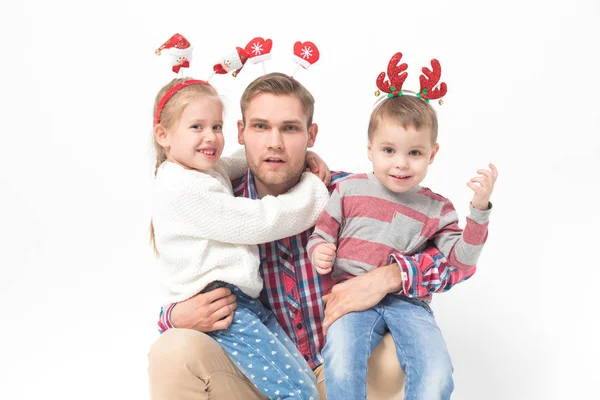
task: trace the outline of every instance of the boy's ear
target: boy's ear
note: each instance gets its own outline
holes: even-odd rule
[[[165,128],[162,124],[157,124],[154,128],[154,132],[155,138],[158,144],[165,149],[169,149],[170,145],[169,137]]]
[[[309,126],[308,131],[309,138],[307,146],[309,148],[313,147],[318,133],[318,126],[315,122]]]
[[[244,145],[244,139],[243,135],[244,129],[244,123],[242,120],[238,120],[237,122],[238,136],[238,142],[240,145]]]
[[[372,144],[370,140],[368,143],[368,158],[371,162],[372,160]]]
[[[433,162],[436,155],[439,150],[439,144],[436,143],[432,152],[430,156],[429,163],[430,166]]]

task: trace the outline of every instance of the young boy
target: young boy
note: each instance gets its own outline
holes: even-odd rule
[[[491,207],[489,201],[497,175],[497,169],[490,163],[490,170],[478,170],[478,175],[467,184],[475,192],[464,232],[459,228],[457,214],[449,200],[420,185],[439,148],[437,141],[437,118],[434,110],[423,98],[407,95],[392,95],[378,105],[372,113],[368,130],[368,155],[373,164],[373,173],[351,175],[338,184],[307,245],[310,258],[319,274],[330,274],[338,282],[363,274],[388,263],[388,256],[393,253],[410,255],[423,250],[430,240],[455,268],[465,270],[474,268],[487,236],[487,228]],[[389,294],[374,307],[365,311],[346,314],[329,326],[324,350],[325,380],[328,400],[366,399],[367,359],[386,331],[390,331],[396,344],[398,358],[406,374],[405,399],[448,399],[453,389],[452,365],[445,343],[426,298],[416,299]]]

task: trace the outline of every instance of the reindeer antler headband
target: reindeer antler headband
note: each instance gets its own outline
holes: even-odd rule
[[[380,95],[380,91],[387,93],[388,98],[403,95],[402,87],[408,75],[406,71],[408,67],[406,63],[400,63],[402,56],[402,52],[397,52],[391,58],[388,64],[387,75],[388,79],[386,81],[386,72],[381,72],[376,79],[376,84],[379,89],[375,93],[376,97]],[[439,105],[443,104],[442,98],[447,92],[447,85],[443,82],[439,83],[441,76],[441,65],[437,59],[431,59],[432,70],[426,67],[421,68],[423,73],[420,77],[420,88],[419,92],[415,92],[408,90],[404,90],[404,92],[413,93],[418,97],[427,102],[435,99],[439,99]]]

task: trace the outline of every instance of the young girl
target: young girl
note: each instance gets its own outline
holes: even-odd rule
[[[154,138],[157,156],[152,223],[153,238],[159,261],[166,294],[164,304],[180,302],[215,284],[229,287],[236,296],[238,305],[229,329],[206,333],[215,338],[242,372],[269,398],[319,399],[314,374],[299,353],[270,310],[264,308],[257,298],[262,288],[257,244],[292,236],[313,226],[328,200],[328,191],[318,177],[308,172],[303,173],[300,183],[287,193],[278,197],[266,196],[260,200],[233,197],[231,179],[244,175],[247,167],[242,157],[220,158],[224,145],[222,130],[223,118],[223,105],[215,90],[207,82],[185,78],[173,80],[159,91],[154,108]]]

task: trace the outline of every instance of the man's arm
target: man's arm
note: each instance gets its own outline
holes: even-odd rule
[[[182,302],[169,305],[161,308],[158,323],[158,329],[161,334],[165,331],[172,328],[184,328],[197,330],[201,332],[209,332],[217,330],[225,329],[232,323],[233,313],[237,306],[235,295],[227,288],[218,288],[210,292],[198,294]]]
[[[401,280],[394,280],[394,287],[399,289],[391,292],[413,298],[423,297],[433,293],[439,293],[448,291],[455,285],[468,279],[476,272],[476,265],[468,268],[457,268],[451,265],[446,258],[438,248],[434,246],[430,246],[421,253],[410,256],[404,255],[400,253],[393,253],[390,257],[391,266],[397,268],[399,274],[395,276]]]

